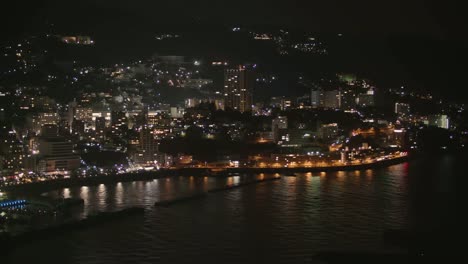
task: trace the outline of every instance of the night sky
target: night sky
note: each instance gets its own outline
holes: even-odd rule
[[[301,28],[319,32],[407,34],[418,34],[434,36],[442,38],[466,38],[462,33],[466,19],[459,4],[450,4],[446,1],[404,0],[383,1],[367,0],[350,1],[346,0],[308,1],[299,0],[283,1],[221,1],[217,0],[189,1],[174,0],[168,1],[134,0],[91,0],[69,1],[40,0],[32,1],[19,0],[7,8],[3,8],[1,21],[5,28],[3,38],[32,30],[47,22],[54,23],[57,27],[72,28],[81,31],[91,31],[96,28],[105,27],[109,29],[121,27],[137,28],[145,30],[161,27],[165,25],[184,24],[196,22],[209,24],[278,25]]]

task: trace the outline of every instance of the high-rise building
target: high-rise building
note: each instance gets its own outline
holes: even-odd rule
[[[24,155],[24,151],[23,144],[17,138],[16,132],[12,130],[6,134],[1,136],[0,149],[1,162],[2,164],[0,174],[7,175],[12,175],[16,172],[20,171],[23,167]]]
[[[40,158],[38,167],[40,171],[47,174],[61,173],[65,173],[79,168],[80,164],[80,157],[74,153],[73,144],[71,141],[57,135],[54,131],[58,131],[57,127],[51,126],[45,126],[41,131],[41,136],[39,142],[39,150]]]
[[[136,162],[141,163],[154,163],[157,157],[158,151],[158,143],[155,137],[153,129],[148,127],[143,127],[140,131],[139,145],[140,149],[138,161]]]
[[[395,102],[395,113],[402,116],[406,116],[410,114],[410,105],[405,103],[401,103],[397,102],[396,104]]]
[[[339,90],[332,90],[330,91],[325,91],[324,93],[323,106],[326,108],[331,108],[333,109],[340,108],[341,104],[341,94]]]
[[[321,89],[312,89],[311,92],[311,106],[314,108],[322,107],[323,105],[323,99],[324,95],[323,94],[323,90]]]
[[[241,112],[250,111],[252,107],[252,95],[254,83],[254,79],[253,72],[244,66],[239,66],[239,69],[226,69],[225,72],[224,85],[225,107],[233,109]]]

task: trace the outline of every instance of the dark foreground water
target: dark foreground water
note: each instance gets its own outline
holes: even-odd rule
[[[187,201],[167,207],[153,207],[155,201],[171,199],[202,190],[206,190],[229,183],[237,183],[253,177],[270,177],[274,175],[237,176],[225,179],[186,177],[82,187],[68,188],[43,194],[53,197],[82,197],[85,201],[84,209],[76,213],[81,216],[97,211],[112,211],[134,206],[142,206],[148,209],[145,216],[132,216],[99,226],[64,234],[57,237],[40,240],[15,248],[6,261],[12,263],[208,263],[311,263],[311,257],[320,250],[355,251],[367,251],[378,252],[399,250],[384,244],[382,236],[384,230],[417,227],[425,230],[452,224],[455,220],[456,208],[454,204],[456,177],[465,170],[466,160],[463,156],[445,156],[424,158],[382,169],[347,172],[297,174],[297,177],[285,177],[281,179],[208,195],[206,198]]]

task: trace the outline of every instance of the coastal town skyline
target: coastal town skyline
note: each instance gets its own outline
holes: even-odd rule
[[[344,1],[279,3],[253,2],[219,3],[213,0],[202,3],[137,1],[44,1],[10,8],[11,13],[3,18],[9,26],[0,39],[0,244],[9,262],[50,261],[54,256],[43,251],[63,244],[63,251],[55,253],[66,263],[108,263],[145,262],[182,263],[188,259],[235,263],[281,262],[336,263],[353,260],[417,262],[432,258],[449,259],[456,246],[449,237],[457,231],[456,178],[462,173],[468,145],[468,97],[459,90],[464,87],[464,69],[458,64],[466,58],[466,38],[458,23],[463,20],[453,6],[425,1],[387,3],[384,7],[368,0],[353,4]]]

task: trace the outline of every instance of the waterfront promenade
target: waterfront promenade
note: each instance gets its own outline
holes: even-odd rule
[[[327,166],[320,166],[302,167],[298,166],[292,167],[190,167],[162,169],[150,171],[145,171],[131,172],[119,174],[107,175],[101,175],[89,177],[82,177],[57,179],[21,184],[5,186],[1,187],[2,191],[11,192],[42,192],[57,189],[76,186],[95,185],[103,183],[125,182],[134,181],[142,181],[175,176],[216,177],[226,177],[231,175],[242,174],[271,173],[277,173],[285,175],[291,175],[295,173],[342,171],[363,170],[389,166],[407,161],[409,156],[396,156],[386,159],[367,163]]]

